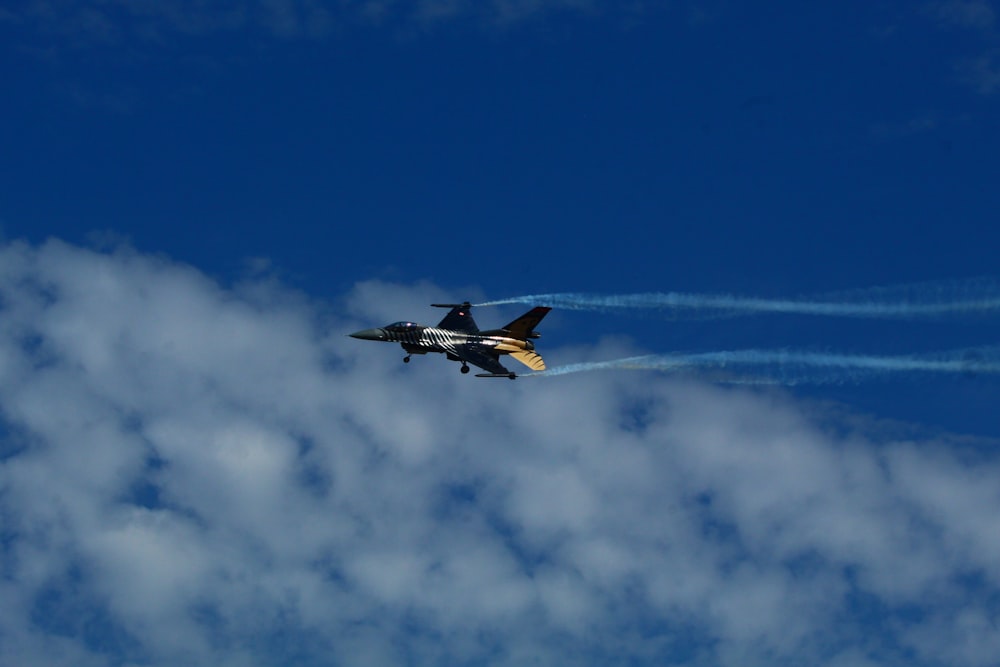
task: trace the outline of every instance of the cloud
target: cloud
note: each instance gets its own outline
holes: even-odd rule
[[[990,31],[995,25],[995,12],[989,0],[944,0],[926,4],[924,10],[927,15],[946,25]]]
[[[963,61],[956,67],[962,81],[970,85],[983,95],[990,95],[1000,90],[1000,63],[992,52]]]
[[[125,248],[103,253],[52,240],[39,246],[15,243],[0,247],[0,514],[2,518],[0,664],[90,665],[443,664],[828,664],[987,665],[996,662],[1000,609],[1000,463],[994,453],[956,437],[898,439],[866,419],[841,417],[789,395],[674,381],[667,375],[596,373],[535,382],[476,382],[439,357],[400,364],[401,351],[343,337],[349,331],[401,317],[427,317],[426,302],[462,298],[432,284],[361,283],[334,303],[320,303],[265,277],[223,287],[194,268]]]
[[[1000,66],[996,58],[1000,42],[996,28],[996,11],[991,0],[945,0],[926,4],[923,8],[923,13],[941,25],[950,28],[974,30],[979,38],[970,42],[973,46],[984,42],[986,46],[972,47],[978,50],[974,55],[957,59],[955,65],[958,79],[963,83],[973,88],[982,95],[990,95],[1000,89]]]
[[[78,2],[52,3],[45,0],[21,0],[0,11],[0,22],[37,29],[45,34],[71,39],[79,45],[113,43],[129,38],[158,43],[169,40],[174,35],[203,36],[241,31],[261,32],[277,38],[327,37],[342,25],[401,25],[424,28],[458,20],[471,19],[485,25],[504,27],[552,15],[617,15],[621,10],[629,17],[653,7],[656,3],[632,2],[623,10],[614,3],[591,0],[421,0],[402,2],[398,0],[363,0],[351,2],[336,2],[320,0],[229,0],[209,3],[202,0],[179,0],[167,3],[144,0],[109,0],[98,3]]]

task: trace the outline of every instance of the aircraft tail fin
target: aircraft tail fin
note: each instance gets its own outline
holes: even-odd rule
[[[517,352],[512,352],[508,355],[535,371],[544,371],[546,368],[544,361],[540,355],[533,351],[521,351]]]
[[[551,308],[540,306],[533,309],[511,322],[503,328],[510,336],[522,340],[539,337],[540,333],[534,332],[534,327],[547,315]]]
[[[435,307],[451,307],[450,311],[441,321],[438,325],[438,328],[445,329],[467,333],[478,333],[479,330],[470,312],[472,305],[468,302],[461,304],[431,304]]]

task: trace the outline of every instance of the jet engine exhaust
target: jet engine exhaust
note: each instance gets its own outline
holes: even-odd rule
[[[758,314],[784,314],[881,319],[932,319],[953,316],[981,315],[1000,312],[1000,283],[993,279],[940,282],[870,288],[804,298],[777,299],[725,294],[709,294],[662,292],[610,295],[586,293],[556,293],[527,295],[489,301],[476,305],[485,306],[508,304],[540,304],[567,310],[611,312],[654,310],[674,319],[701,319],[724,318]]]
[[[694,372],[716,382],[736,384],[775,384],[782,385],[852,383],[887,375],[913,373],[938,374],[1000,374],[1000,347],[958,350],[922,355],[890,356],[856,355],[790,350],[761,350],[755,349],[698,353],[656,354],[629,357],[605,361],[578,363],[554,367],[544,371],[518,376],[523,378],[546,377],[602,370],[653,370],[679,373]]]

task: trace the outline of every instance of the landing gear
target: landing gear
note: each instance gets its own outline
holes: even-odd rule
[[[402,359],[404,363],[409,363],[411,359],[411,357],[412,356],[408,355]]]
[[[470,370],[469,368],[464,362],[460,370],[462,374],[467,374]]]

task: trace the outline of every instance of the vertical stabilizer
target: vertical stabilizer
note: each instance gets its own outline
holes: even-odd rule
[[[437,328],[467,333],[478,333],[479,329],[471,315],[471,305],[468,301],[462,304],[431,304],[435,307],[451,307],[451,311],[445,316],[437,326]]]
[[[511,322],[503,328],[511,337],[524,340],[538,336],[534,333],[534,329],[543,318],[547,315],[551,308],[542,306],[533,308],[533,309]]]

